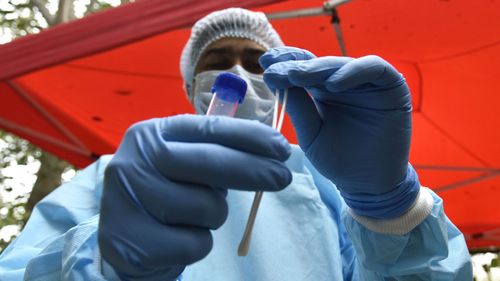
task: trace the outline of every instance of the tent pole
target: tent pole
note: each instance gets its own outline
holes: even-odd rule
[[[340,25],[340,19],[337,12],[336,7],[337,7],[350,1],[351,0],[329,0],[324,2],[322,7],[311,8],[301,9],[290,11],[271,13],[266,14],[269,20],[289,19],[294,18],[308,17],[326,15],[331,15],[331,22],[334,29],[337,40],[342,56],[347,56],[347,53],[343,36]]]
[[[335,8],[341,5],[351,1],[352,0],[328,0],[323,3],[323,7],[301,9],[290,11],[279,12],[271,13],[266,14],[269,20],[274,20],[285,19],[305,17],[317,16],[326,15],[330,15]]]
[[[0,118],[0,125],[6,129],[12,132],[20,132],[43,141],[53,144],[60,148],[88,157],[93,155],[87,150],[83,149],[80,147],[75,145],[69,144],[57,139],[39,132],[35,130],[28,128],[16,123],[13,123],[3,118]]]
[[[338,15],[337,11],[334,7],[331,11],[331,22],[334,29],[335,33],[342,56],[347,56],[347,53],[344,40],[343,35],[340,24],[340,19]]]
[[[477,167],[471,166],[457,166],[435,165],[420,165],[416,164],[412,166],[417,169],[428,170],[435,170],[452,171],[456,171],[460,172],[464,171],[469,172],[500,172],[500,168]]]
[[[7,83],[11,88],[15,90],[15,92],[29,104],[48,121],[53,125],[65,136],[77,146],[81,148],[83,151],[87,151],[90,156],[91,153],[83,143],[68,129],[60,122],[47,111],[46,111],[44,107],[40,104],[20,86],[16,82],[12,80],[8,80]]]
[[[435,192],[442,192],[448,190],[457,188],[472,184],[485,180],[495,177],[500,176],[500,172],[496,171],[496,172],[487,173],[467,179],[463,180],[453,183],[438,187],[433,188],[434,193]]]

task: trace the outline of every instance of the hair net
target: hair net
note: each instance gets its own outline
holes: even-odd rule
[[[190,37],[182,52],[180,63],[181,72],[188,96],[191,98],[191,87],[193,80],[194,70],[201,55],[207,46],[220,39],[228,37],[246,38],[254,41],[267,49],[279,46],[284,46],[278,34],[273,28],[263,13],[259,12],[254,12],[239,8],[230,8],[211,13],[203,18],[196,22],[192,29]]]

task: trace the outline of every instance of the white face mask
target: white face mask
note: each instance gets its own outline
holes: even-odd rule
[[[245,98],[242,104],[239,105],[235,115],[237,118],[257,120],[268,125],[271,125],[273,116],[274,96],[263,80],[263,76],[258,74],[254,74],[247,71],[239,65],[237,65],[227,70],[214,70],[201,72],[194,77],[194,106],[197,114],[205,114],[212,98],[211,88],[217,76],[223,72],[229,72],[240,76],[247,84],[247,90]]]

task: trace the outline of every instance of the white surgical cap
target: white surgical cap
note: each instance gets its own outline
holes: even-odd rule
[[[194,70],[201,55],[207,46],[220,39],[229,37],[244,38],[252,40],[267,49],[284,45],[278,33],[273,28],[263,13],[259,12],[254,12],[239,8],[230,8],[211,13],[203,18],[196,22],[191,31],[191,35],[182,52],[180,63],[181,72],[189,98],[191,98],[191,88],[194,74]]]

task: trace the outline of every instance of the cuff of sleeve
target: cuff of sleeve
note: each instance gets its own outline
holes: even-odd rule
[[[351,208],[347,207],[347,212],[359,223],[368,229],[377,233],[397,235],[403,235],[408,233],[423,221],[424,221],[431,212],[434,204],[434,200],[431,194],[426,187],[421,187],[412,207],[409,208],[408,211],[399,217],[391,219],[376,219],[359,215],[354,212]]]

